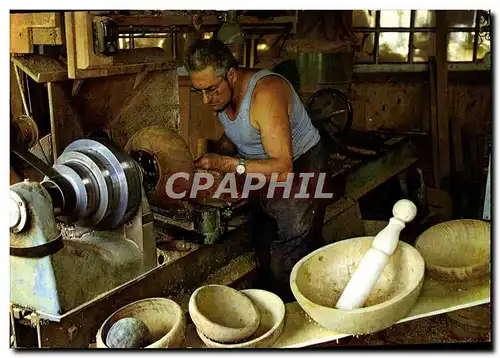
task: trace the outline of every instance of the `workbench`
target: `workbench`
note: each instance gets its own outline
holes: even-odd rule
[[[396,323],[396,324],[445,313],[457,310],[480,305],[485,304],[490,302],[490,281],[479,286],[465,290],[457,291],[452,290],[440,283],[429,278],[425,278],[420,295],[412,309],[407,316]],[[333,341],[349,336],[351,335],[331,331],[321,326],[310,318],[302,309],[297,302],[292,302],[285,305],[285,324],[281,335],[271,348],[301,348]],[[205,345],[198,336],[194,324],[189,324],[187,332],[184,347],[189,348],[206,348]]]

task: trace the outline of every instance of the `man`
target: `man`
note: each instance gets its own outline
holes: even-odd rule
[[[218,119],[226,131],[213,150],[227,155],[206,153],[194,164],[199,168],[243,175],[250,173],[263,173],[267,179],[274,173],[278,173],[278,180],[286,181],[288,173],[321,173],[326,160],[326,152],[317,129],[312,124],[298,95],[286,79],[270,71],[240,68],[228,47],[218,40],[197,40],[190,48],[187,54],[186,67],[192,82],[192,90],[203,96],[203,103],[218,113]],[[322,222],[323,211],[318,209],[318,202],[310,199],[277,198],[269,199],[263,195],[256,200],[262,208],[252,228],[263,287],[278,293],[285,301],[293,300],[289,284],[289,276],[294,264],[313,249],[313,237],[320,232],[312,224]],[[240,157],[231,156],[235,148]]]

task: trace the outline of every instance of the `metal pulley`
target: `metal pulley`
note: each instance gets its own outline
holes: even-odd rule
[[[140,169],[130,156],[115,147],[111,141],[103,139],[96,140],[88,139],[80,139],[67,146],[52,168],[69,184],[70,192],[66,189],[61,190],[63,201],[66,204],[66,197],[72,197],[73,205],[63,205],[60,217],[81,226],[90,226],[102,229],[110,229],[115,228],[131,218],[140,205],[141,191],[141,178]],[[48,188],[52,183],[56,187],[61,187],[51,177],[47,177],[41,184]]]

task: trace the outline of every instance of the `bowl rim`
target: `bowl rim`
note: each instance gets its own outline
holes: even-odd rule
[[[257,292],[264,293],[270,295],[275,302],[279,304],[279,314],[280,318],[268,331],[261,335],[251,340],[239,343],[227,343],[217,342],[213,340],[208,337],[197,327],[196,328],[197,332],[203,340],[203,338],[210,342],[219,348],[244,348],[253,344],[261,342],[270,336],[277,331],[280,326],[284,324],[285,317],[286,311],[285,305],[282,299],[277,295],[272,292],[266,290],[258,289],[246,289],[238,291],[246,295],[246,292]],[[262,315],[259,313],[260,317]]]
[[[255,311],[258,318],[258,323],[256,328],[257,330],[260,323],[260,315],[257,309],[249,297],[243,294],[239,291],[231,287],[225,285],[215,284],[210,284],[208,285],[204,285],[196,289],[192,294],[189,300],[189,313],[191,318],[197,329],[198,327],[193,318],[191,311],[191,307],[195,307],[198,312],[200,317],[209,324],[219,329],[226,331],[235,331],[247,330],[252,325],[246,325],[240,328],[236,328],[225,326],[213,321],[201,313],[198,306],[196,298],[201,290],[208,289],[216,288],[219,289],[227,289],[232,290],[238,294],[238,295],[242,295],[244,301],[248,301],[251,305],[248,307],[253,307]],[[250,334],[251,336],[255,331]]]
[[[297,273],[299,268],[306,260],[335,245],[341,244],[351,240],[373,240],[375,236],[364,236],[338,241],[320,248],[312,252],[304,257],[294,265],[290,277],[290,283],[292,291],[294,295],[299,295],[301,299],[310,304],[313,304],[320,307],[346,313],[364,313],[377,311],[400,301],[405,297],[406,297],[418,287],[425,276],[425,262],[419,251],[412,246],[402,241],[398,241],[398,249],[400,244],[405,247],[407,247],[410,251],[415,250],[413,251],[419,255],[415,256],[421,261],[422,273],[421,279],[417,281],[414,285],[388,300],[375,305],[348,310],[342,310],[334,307],[330,307],[319,304],[311,300],[301,293],[296,282]]]
[[[170,299],[163,297],[150,297],[140,300],[134,301],[120,308],[115,311],[103,322],[98,331],[96,339],[102,343],[104,347],[109,348],[106,343],[105,339],[103,339],[103,329],[105,326],[115,315],[129,307],[147,301],[160,300],[170,305],[174,308],[176,315],[176,319],[174,324],[170,330],[164,335],[162,337],[143,348],[145,349],[155,347],[157,343],[178,331],[182,324],[184,312],[178,303]]]
[[[476,219],[455,219],[453,220],[445,221],[432,226],[420,234],[415,241],[415,249],[417,249],[423,257],[423,253],[417,247],[420,240],[427,237],[423,235],[427,233],[432,229],[436,229],[440,227],[454,223],[475,222],[490,229],[490,243],[489,248],[491,254],[491,224],[485,221]],[[483,267],[490,266],[491,260],[486,260],[482,262],[476,264],[465,266],[449,266],[435,265],[428,262],[424,259],[426,267],[444,272],[448,272],[456,270],[465,269],[476,270]]]

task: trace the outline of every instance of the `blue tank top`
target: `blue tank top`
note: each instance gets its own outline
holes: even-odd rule
[[[286,80],[293,92],[293,102],[290,119],[290,127],[292,140],[293,156],[294,161],[320,141],[320,136],[318,130],[313,126],[302,102],[290,83],[282,76],[267,70],[261,70],[253,75],[251,79],[235,120],[232,122],[224,112],[218,113],[218,118],[224,129],[226,135],[229,140],[234,143],[240,156],[246,159],[268,159],[269,157],[263,147],[260,132],[251,125],[249,111],[252,94],[257,83],[261,78],[272,75],[278,76]]]

